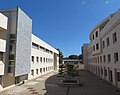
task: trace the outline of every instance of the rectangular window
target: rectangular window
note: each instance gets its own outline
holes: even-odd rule
[[[38,69],[36,69],[36,74],[38,74]]]
[[[13,55],[9,55],[9,60],[14,60],[14,53]]]
[[[40,68],[40,73],[42,73],[42,68]]]
[[[0,61],[3,61],[3,54],[4,53],[0,52]]]
[[[105,76],[107,76],[107,70],[106,69],[104,70]]]
[[[37,64],[39,61],[39,57],[36,57]]]
[[[93,41],[94,39],[94,33],[93,35]]]
[[[95,35],[96,33],[96,37],[98,37],[98,31],[96,31]]]
[[[103,74],[103,68],[101,68],[101,74]]]
[[[46,64],[47,62],[47,57],[46,59]]]
[[[97,42],[96,46],[96,50],[100,49],[99,48],[99,44]]]
[[[117,40],[117,37],[116,33],[117,32],[113,33],[113,42],[114,44]]]
[[[95,46],[93,46],[93,51],[95,51]]]
[[[120,72],[117,72],[117,81],[120,82]]]
[[[111,57],[109,53],[108,56],[108,64],[111,60]]]
[[[105,47],[105,41],[102,42],[103,50]]]
[[[110,42],[109,43],[109,38],[106,39],[107,44],[107,48],[109,46]]]
[[[34,76],[34,70],[31,70],[31,75]]]
[[[44,61],[45,63],[45,59],[44,57]]]
[[[118,53],[114,53],[114,60],[115,64],[119,59],[118,58]]]
[[[106,56],[104,54],[103,58],[104,64],[106,61]]]
[[[40,57],[40,61],[42,64],[42,57]]]
[[[32,61],[34,64],[34,56],[32,56]]]
[[[99,62],[99,56],[98,58],[98,64]]]
[[[100,56],[100,63],[102,63],[102,56]]]

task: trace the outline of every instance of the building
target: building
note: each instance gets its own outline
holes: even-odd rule
[[[88,42],[87,44],[83,44],[82,49],[81,47],[82,53],[82,64],[84,64],[84,69],[87,69],[88,63],[88,53],[87,49],[89,45]]]
[[[59,52],[48,44],[43,41],[32,34],[32,20],[18,7],[14,9],[5,10],[1,10],[0,13],[0,87],[2,88],[7,87],[12,85],[17,84],[25,80],[28,80],[44,74],[58,69],[59,65],[59,56],[58,58]]]
[[[88,55],[88,66],[87,64],[88,70],[89,70],[101,78],[106,80],[112,84],[120,88],[120,8],[118,11],[112,14],[111,14],[105,19],[101,22],[91,31],[90,36],[90,40],[91,40],[90,44],[87,49]]]

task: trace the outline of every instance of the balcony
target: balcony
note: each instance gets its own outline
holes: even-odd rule
[[[0,30],[4,30],[3,29],[7,30],[7,24],[8,18],[2,14],[0,12]]]
[[[0,52],[5,52],[6,50],[6,40],[0,39]]]
[[[1,60],[0,63],[0,75],[4,75],[4,64]]]

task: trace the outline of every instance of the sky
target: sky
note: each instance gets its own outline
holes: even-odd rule
[[[120,8],[120,0],[1,0],[0,5],[0,10],[5,9],[15,8],[18,6],[32,19],[33,25],[32,33],[39,37],[39,38],[43,40],[52,46],[61,50],[65,58],[66,57],[73,54],[79,55],[80,53],[81,55],[81,47],[84,43],[88,43],[90,42],[89,37],[89,35],[93,28],[104,19],[108,16],[116,11]]]

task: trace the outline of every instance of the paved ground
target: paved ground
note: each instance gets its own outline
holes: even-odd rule
[[[53,74],[57,74],[55,73],[57,72],[53,72],[38,78],[30,81],[26,83],[23,85],[14,87],[8,90],[6,90],[0,93],[0,95],[120,95],[120,92],[118,92],[119,89],[111,85],[107,82],[103,80],[98,78],[98,77],[93,74],[89,72],[84,70],[80,70],[79,72],[79,76],[75,78],[78,79],[81,83],[82,81],[82,86],[77,88],[71,88],[63,87],[59,87],[57,84],[64,78],[56,77],[58,76]],[[51,75],[55,75],[53,76]],[[50,77],[51,76],[53,77]]]

